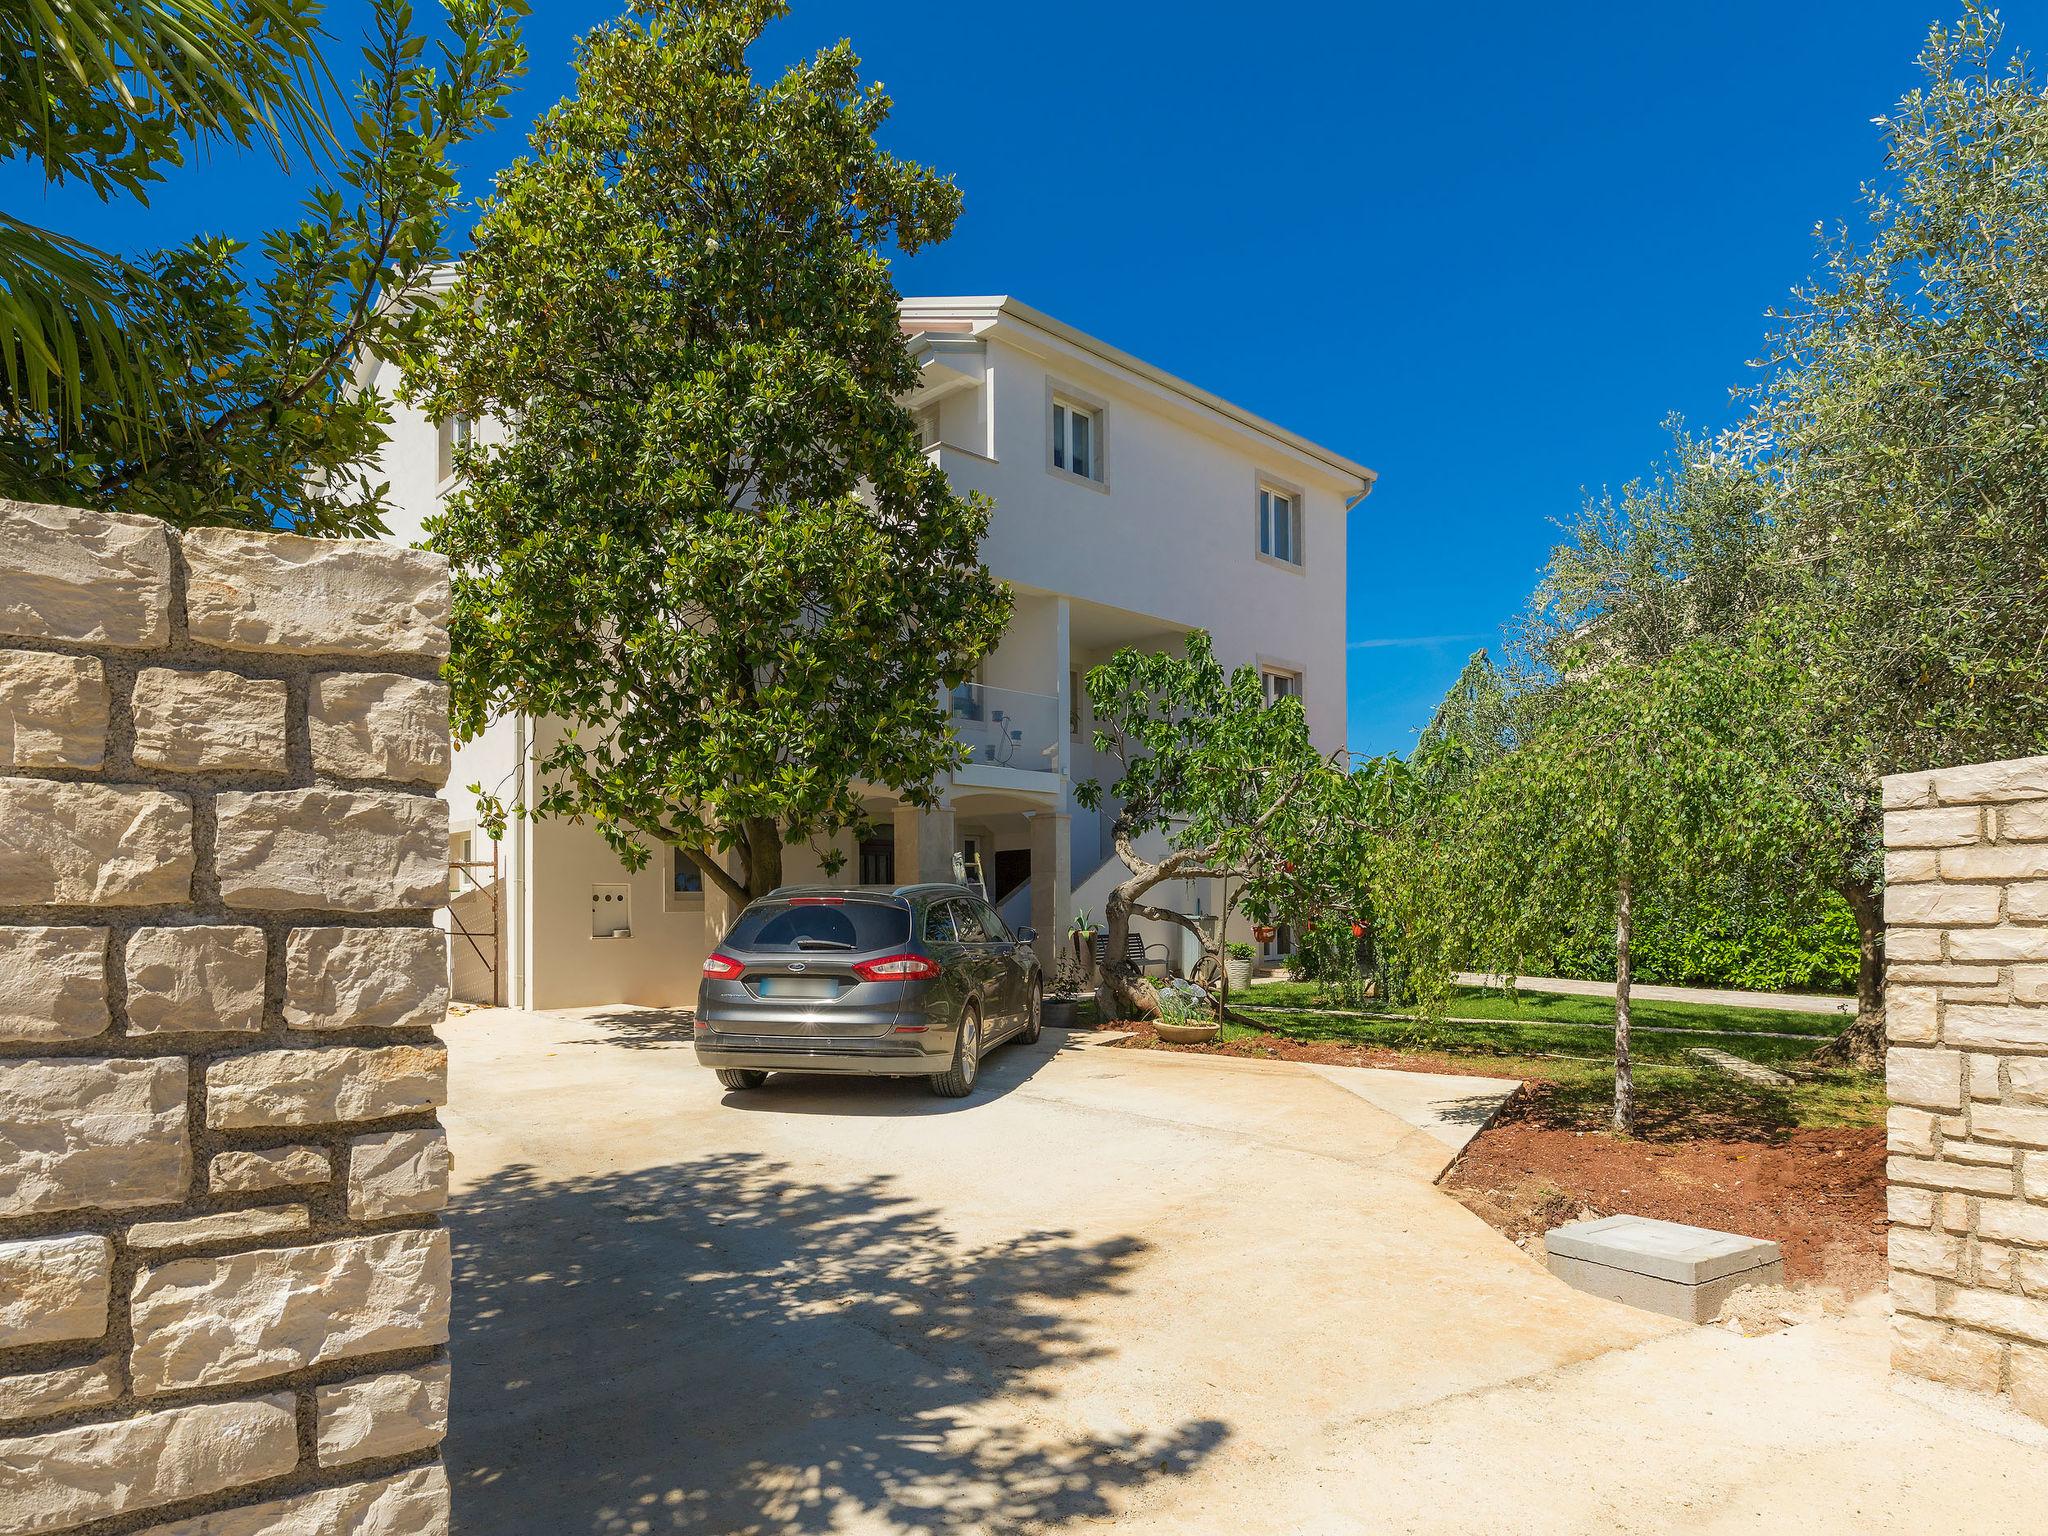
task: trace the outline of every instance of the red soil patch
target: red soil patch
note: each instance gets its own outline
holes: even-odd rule
[[[1484,1057],[1398,1050],[1384,1047],[1348,1045],[1332,1042],[1303,1042],[1282,1037],[1242,1038],[1205,1045],[1178,1045],[1162,1042],[1150,1020],[1133,1020],[1100,1025],[1101,1030],[1131,1033],[1132,1039],[1117,1043],[1117,1048],[1145,1049],[1331,1065],[1376,1067],[1396,1070],[1484,1077],[1519,1078],[1517,1074],[1487,1064]]]
[[[1444,1187],[1497,1229],[1539,1253],[1541,1233],[1562,1222],[1624,1212],[1776,1240],[1784,1251],[1788,1283],[1823,1283],[1851,1298],[1881,1287],[1887,1265],[1883,1128],[1788,1129],[1765,1139],[1630,1139],[1556,1123],[1545,1107],[1547,1085],[1535,1084],[1472,1143],[1443,1180]]]

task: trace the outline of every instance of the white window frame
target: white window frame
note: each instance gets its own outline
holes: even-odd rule
[[[1253,499],[1253,538],[1255,553],[1259,560],[1282,569],[1299,573],[1305,570],[1305,520],[1301,487],[1267,475],[1256,477]],[[1276,498],[1284,498],[1287,506],[1287,555],[1273,553],[1281,542],[1274,534],[1272,512]]]
[[[455,456],[458,450],[468,448],[474,440],[474,425],[469,416],[460,413],[436,422],[438,482],[443,487],[455,478]]]
[[[1107,407],[1103,401],[1048,378],[1045,399],[1045,470],[1067,483],[1108,491]],[[1072,421],[1079,416],[1090,422],[1088,474],[1079,473],[1072,468]]]
[[[1305,699],[1305,675],[1302,669],[1262,661],[1260,667],[1262,691],[1265,702],[1269,707],[1283,696]]]
[[[662,874],[662,906],[664,911],[702,913],[711,881],[699,874],[701,889],[695,892],[684,892],[675,890],[675,872],[678,862],[687,860],[688,856],[678,845],[666,845],[667,857]]]

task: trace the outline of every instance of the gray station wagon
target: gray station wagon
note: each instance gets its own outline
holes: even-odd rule
[[[1028,927],[1013,933],[988,903],[961,884],[781,888],[749,905],[704,965],[693,1032],[697,1056],[729,1089],[758,1089],[773,1070],[927,1077],[938,1094],[957,1098],[971,1093],[986,1051],[1013,1035],[1036,1041],[1041,1029],[1042,978]]]

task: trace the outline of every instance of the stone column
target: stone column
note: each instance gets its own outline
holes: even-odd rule
[[[1890,777],[1885,781],[1888,1160],[1894,1368],[2005,1399],[2015,1408],[2048,1423],[2048,757]]]
[[[901,803],[894,810],[894,856],[896,877],[899,884],[954,881],[956,876],[952,859],[957,848],[954,813],[950,804],[944,802],[928,810]]]
[[[1031,922],[1037,933],[1035,948],[1048,981],[1052,976],[1063,947],[1067,942],[1066,927],[1070,916],[1071,892],[1071,856],[1070,815],[1054,812],[1027,813],[1031,861]]]
[[[438,1452],[448,1416],[450,1244],[440,1222],[451,1164],[435,1111],[446,1099],[447,940],[432,918],[447,896],[448,699],[438,672],[448,653],[449,586],[442,557],[389,545],[220,529],[176,533],[153,519],[0,501],[0,1127],[0,1531],[386,1531],[439,1536],[449,1525],[449,1491]]]

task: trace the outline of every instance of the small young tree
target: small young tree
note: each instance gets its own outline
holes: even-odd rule
[[[54,92],[56,130],[46,136],[0,134],[0,150],[41,156],[47,174],[141,200],[189,135],[244,140],[261,124],[279,144],[302,139],[316,175],[297,222],[270,232],[254,254],[239,241],[212,234],[128,261],[87,254],[46,235],[38,272],[72,280],[37,288],[9,263],[24,227],[0,221],[0,495],[153,514],[181,525],[222,524],[360,537],[383,531],[388,489],[372,473],[390,418],[387,398],[357,384],[362,361],[396,346],[408,307],[446,256],[446,224],[460,200],[452,153],[496,118],[525,58],[517,36],[525,0],[444,0],[447,28],[438,35],[416,25],[410,0],[376,0],[339,144],[309,130],[284,138],[269,102],[303,76],[325,81],[309,5],[296,0],[260,0],[245,27],[228,18],[227,62],[256,76],[251,109],[201,77],[199,108],[126,91],[132,72],[86,87],[60,67],[0,72],[0,103],[34,80]],[[211,2],[172,14],[153,78],[162,86],[184,82],[191,31],[227,17]],[[85,356],[128,361],[126,368],[68,368],[37,332],[87,337]]]
[[[1773,691],[1783,681],[1755,656],[1700,643],[1680,649],[1656,664],[1614,663],[1560,690],[1529,740],[1481,774],[1456,800],[1454,860],[1470,958],[1512,975],[1530,949],[1587,912],[1605,909],[1615,937],[1616,995],[1614,1129],[1627,1134],[1634,1128],[1631,943],[1637,903],[1653,889],[1681,886],[1705,872],[1759,858],[1759,849],[1795,842],[1803,808],[1785,792]]]
[[[864,825],[861,787],[881,787],[930,804],[934,778],[961,761],[940,694],[1001,637],[1011,601],[978,560],[990,507],[954,494],[899,400],[918,385],[884,249],[912,252],[949,234],[961,202],[950,181],[876,147],[890,104],[844,42],[764,86],[746,56],[781,0],[651,0],[579,44],[575,91],[538,122],[528,155],[501,173],[456,282],[422,321],[405,365],[412,395],[436,417],[493,418],[504,434],[459,456],[461,481],[429,535],[450,559],[454,585],[452,688],[457,731],[466,736],[507,711],[570,722],[537,763],[542,788],[530,814],[588,817],[629,868],[645,864],[649,840],[677,845],[717,890],[741,903],[781,883],[784,847]]]
[[[1105,904],[1105,961],[1098,980],[1097,1004],[1108,1018],[1153,1017],[1159,1012],[1157,994],[1126,955],[1132,918],[1179,924],[1198,936],[1214,969],[1222,970],[1221,923],[1209,934],[1193,917],[1144,901],[1149,892],[1171,879],[1241,883],[1276,860],[1292,835],[1290,818],[1304,811],[1317,776],[1334,771],[1315,751],[1299,699],[1266,701],[1258,669],[1244,665],[1226,675],[1205,631],[1193,631],[1180,655],[1125,649],[1086,674],[1098,752],[1116,757],[1123,771],[1106,795],[1115,802],[1111,839],[1130,876],[1113,888]],[[1092,809],[1106,804],[1104,786],[1090,780],[1076,787],[1076,799]],[[1138,842],[1152,833],[1164,834],[1169,850],[1156,860],[1139,853]]]

